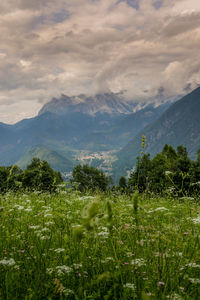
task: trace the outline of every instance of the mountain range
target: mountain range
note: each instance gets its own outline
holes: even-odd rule
[[[134,138],[130,140],[128,144],[120,150],[117,154],[118,159],[113,166],[114,174],[118,174],[118,178],[121,174],[126,174],[126,171],[131,169],[136,163],[136,157],[139,156],[141,150],[142,135],[145,135],[146,141],[145,153],[150,153],[152,157],[157,153],[160,152],[165,144],[169,144],[176,148],[178,145],[182,145],[186,147],[188,151],[188,155],[193,159],[196,159],[198,149],[200,149],[200,87],[199,87],[170,106],[157,120],[143,128]]]
[[[64,172],[70,172],[76,164],[80,162],[78,158],[81,151],[86,151],[90,153],[106,151],[109,152],[114,150],[117,159],[113,164],[113,176],[116,177],[123,175],[135,165],[137,157],[141,150],[141,139],[142,135],[146,135],[146,146],[145,151],[153,156],[157,153],[161,151],[165,143],[170,144],[175,147],[181,144],[187,147],[190,157],[195,158],[197,150],[200,148],[200,88],[197,89],[172,104],[168,102],[164,104],[157,106],[153,104],[143,105],[129,101],[125,101],[122,94],[106,93],[93,96],[80,95],[71,97],[62,94],[60,98],[54,98],[42,107],[37,116],[30,119],[25,119],[13,125],[0,123],[0,165],[5,165],[18,164],[22,169],[36,156],[49,162],[54,169]],[[95,159],[95,164],[98,164]]]
[[[164,104],[155,108],[152,104],[143,107],[139,110],[134,112],[137,108],[138,103],[124,101],[122,94],[107,93],[105,94],[98,94],[93,97],[89,97],[82,95],[75,97],[70,97],[63,95],[59,98],[53,98],[49,103],[45,104],[36,117],[29,119],[25,119],[13,125],[9,125],[0,123],[0,165],[9,165],[15,163],[24,168],[34,155],[46,160],[57,170],[69,172],[77,162],[75,159],[77,152],[82,150],[95,151],[119,150],[123,146],[125,146],[130,139],[136,135],[138,131],[146,125],[157,119],[169,104]]]

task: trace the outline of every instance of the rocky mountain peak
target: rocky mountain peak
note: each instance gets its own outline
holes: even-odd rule
[[[102,94],[98,94],[94,96],[87,96],[83,94],[76,96],[72,96],[70,97],[66,95],[62,94],[60,98],[54,98],[49,102],[45,104],[39,112],[40,115],[46,112],[52,112],[58,114],[62,114],[74,112],[81,112],[81,113],[93,115],[97,113],[120,114],[128,114],[133,112],[137,104],[134,102],[126,101],[121,93],[116,94],[114,93],[106,93]]]

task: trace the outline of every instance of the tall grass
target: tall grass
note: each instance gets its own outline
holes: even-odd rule
[[[50,195],[46,194],[40,195],[32,193],[20,195],[7,194],[0,197],[0,299],[6,300],[23,299],[200,299],[200,204],[192,199],[173,200],[173,198],[148,198],[137,195],[133,197],[123,195],[119,196],[108,196],[99,194],[94,196],[82,196],[77,193]]]

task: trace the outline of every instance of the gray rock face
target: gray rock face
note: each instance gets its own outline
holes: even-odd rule
[[[98,94],[94,96],[89,97],[85,95],[74,96],[70,97],[63,94],[60,98],[54,98],[49,102],[43,106],[39,113],[40,114],[47,112],[52,112],[58,114],[64,114],[72,112],[81,112],[81,113],[93,115],[97,113],[120,114],[128,114],[133,112],[137,104],[129,101],[125,101],[121,93],[116,94],[112,93],[106,93],[102,94]]]

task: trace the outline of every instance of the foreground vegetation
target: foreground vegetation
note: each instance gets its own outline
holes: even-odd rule
[[[64,191],[57,194],[45,194],[31,193],[15,195],[10,192],[0,196],[0,295],[0,299],[145,299],[200,299],[200,230],[200,205],[197,198],[174,198],[170,196],[163,198],[148,198],[137,193],[130,195],[97,194],[93,196],[82,196],[77,192],[68,191],[67,195]]]

